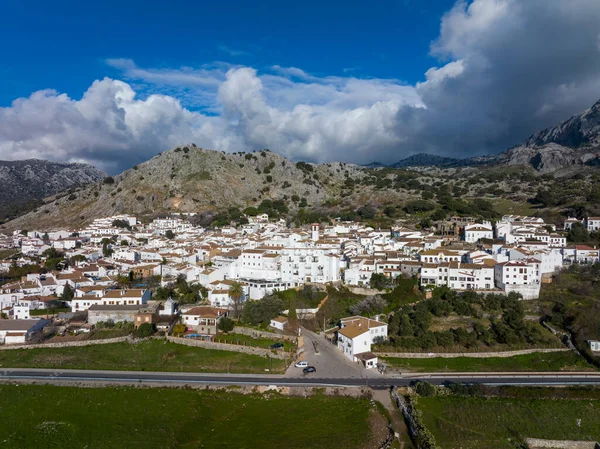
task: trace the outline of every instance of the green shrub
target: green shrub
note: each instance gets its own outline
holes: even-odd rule
[[[143,323],[136,329],[134,335],[139,338],[145,338],[150,336],[155,333],[155,329],[154,324],[150,323]]]

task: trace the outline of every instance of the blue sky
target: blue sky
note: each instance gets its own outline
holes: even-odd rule
[[[88,161],[114,174],[167,149],[185,143],[226,151],[251,151],[269,148],[295,161],[393,162],[420,152],[459,158],[500,152],[520,142],[532,133],[585,110],[600,98],[600,2],[596,0],[443,0],[288,2],[235,0],[227,2],[169,2],[110,0],[102,2],[60,1],[20,1],[3,3],[0,35],[0,159],[40,158],[61,161]]]
[[[14,98],[28,96],[32,91],[49,88],[77,97],[86,90],[91,80],[119,74],[104,63],[107,58],[130,58],[140,65],[154,67],[196,67],[216,61],[250,65],[258,69],[274,65],[299,67],[315,75],[342,75],[351,73],[360,77],[393,78],[412,83],[422,80],[423,74],[435,61],[429,54],[429,44],[437,36],[441,15],[453,6],[453,2],[447,0],[419,1],[320,1],[286,2],[266,0],[260,2],[241,0],[231,2],[149,1],[109,1],[102,2],[60,1],[55,2],[39,1],[6,2],[3,8],[4,22],[0,28],[0,41],[13,43],[0,48],[3,68],[0,72],[0,105],[7,107]]]

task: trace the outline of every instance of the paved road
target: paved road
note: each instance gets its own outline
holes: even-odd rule
[[[338,350],[336,346],[328,341],[322,336],[303,328],[302,333],[304,344],[304,351],[299,360],[304,360],[317,369],[315,377],[324,378],[348,378],[361,379],[366,377],[373,378],[381,378],[381,374],[375,369],[367,370],[359,363],[354,363],[344,356],[342,352]],[[302,368],[295,368],[293,363],[285,374],[285,378],[302,377]],[[315,351],[315,344],[318,352]]]
[[[469,382],[496,385],[600,385],[600,374],[580,373],[566,373],[494,374],[422,374],[409,377],[347,378],[326,378],[305,376],[300,378],[290,378],[280,375],[239,375],[217,374],[116,371],[56,370],[46,369],[5,369],[0,370],[0,380],[33,380],[56,383],[89,382],[158,385],[187,385],[210,384],[237,385],[317,386],[367,386],[374,387],[405,386],[416,380],[425,380],[437,384],[448,382]]]

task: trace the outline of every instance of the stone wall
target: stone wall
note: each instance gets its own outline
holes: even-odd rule
[[[96,311],[88,310],[88,323],[94,325],[95,325],[99,322],[105,322],[111,320],[114,322],[134,322],[134,317],[138,310],[128,311],[121,311],[117,312],[113,311]]]
[[[174,337],[168,336],[167,340],[174,343],[190,346],[208,349],[223,350],[243,353],[260,356],[269,356],[276,359],[285,359],[291,356],[291,354],[281,351],[275,351],[268,349],[259,348],[247,346],[238,345],[199,340]]]
[[[254,338],[258,338],[279,339],[291,341],[296,341],[296,337],[294,336],[280,334],[272,332],[257,330],[251,328],[243,327],[236,327],[232,331],[232,333],[240,334],[249,336]]]
[[[375,352],[375,354],[381,357],[413,358],[415,359],[422,358],[445,358],[468,357],[476,358],[499,357],[503,357],[503,358],[535,353],[544,353],[570,351],[571,350],[565,347],[563,348],[537,349],[516,350],[514,351],[490,352],[475,352],[471,353],[467,352],[462,353],[458,352],[450,353],[428,353],[424,352],[416,353]]]
[[[596,449],[600,447],[600,446],[597,442],[583,441],[555,440],[538,439],[532,438],[528,438],[524,441],[530,449],[546,448],[549,449]]]
[[[349,291],[350,291],[355,294],[370,296],[380,294],[384,294],[388,292],[385,290],[380,290],[369,288],[356,286],[346,285]]]
[[[95,340],[70,341],[68,342],[44,343],[36,344],[13,345],[7,346],[0,346],[0,350],[25,349],[59,348],[70,347],[84,346],[108,344],[129,341],[131,337],[127,336],[119,337],[107,339]]]

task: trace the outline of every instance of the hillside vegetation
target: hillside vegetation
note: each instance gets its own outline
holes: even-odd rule
[[[195,212],[200,214],[195,218],[197,224],[222,226],[231,223],[244,223],[244,214],[251,215],[266,212],[272,217],[289,218],[298,225],[337,218],[370,221],[376,226],[389,226],[396,219],[408,219],[424,227],[429,226],[432,220],[440,220],[454,214],[493,219],[507,213],[529,212],[559,223],[565,215],[580,215],[598,212],[598,182],[600,174],[596,168],[590,167],[575,174],[563,173],[559,179],[551,174],[537,176],[533,168],[522,166],[501,167],[415,168],[369,168],[343,163],[313,164],[302,162],[294,163],[270,151],[227,154],[190,145],[169,150],[114,177],[106,177],[101,181],[49,200],[43,206],[5,225],[3,230],[83,226],[96,218],[122,213],[130,213],[142,217],[151,217],[172,212]]]

